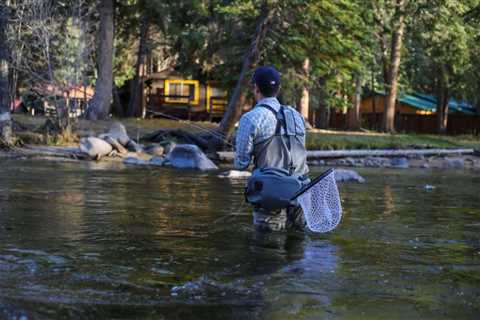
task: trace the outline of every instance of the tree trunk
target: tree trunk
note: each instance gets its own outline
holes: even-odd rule
[[[0,4],[0,145],[12,145],[12,133],[10,113],[10,103],[9,80],[9,69],[8,65],[9,57],[9,52],[7,38],[7,29],[9,13],[9,9],[5,3]]]
[[[241,115],[243,104],[245,100],[245,94],[244,89],[248,84],[249,79],[246,76],[247,72],[254,67],[258,63],[260,51],[268,28],[268,25],[272,16],[266,2],[264,2],[261,15],[252,41],[249,50],[245,56],[237,84],[230,99],[225,113],[219,126],[220,132],[228,139],[233,132],[236,121],[237,122]]]
[[[405,17],[404,9],[405,5],[405,0],[397,0],[396,7],[396,12],[398,15],[398,25],[392,36],[392,42],[390,60],[390,69],[388,75],[387,90],[386,105],[384,123],[384,130],[391,133],[395,132],[394,119],[395,121],[395,108],[397,96],[399,70],[400,66],[403,36],[405,25],[404,21]]]
[[[387,19],[385,9],[381,7],[380,3],[373,1],[373,12],[375,20],[378,26],[378,31],[377,29],[376,35],[379,41],[381,51],[380,53],[380,57],[382,64],[382,74],[385,85],[388,81],[389,75],[389,69],[390,62],[388,58],[388,54],[389,50],[388,41],[389,28],[387,26]]]
[[[137,60],[135,68],[135,76],[133,80],[132,86],[132,90],[129,102],[127,116],[132,117],[141,117],[143,113],[142,107],[143,105],[143,92],[142,77],[141,70],[144,65],[145,55],[146,57],[148,35],[149,27],[149,22],[147,17],[143,16],[140,23],[139,42],[139,46],[137,56]]]
[[[316,127],[320,129],[327,129],[329,128],[330,120],[330,114],[331,116],[330,108],[325,104],[321,102],[318,108],[316,120]]]
[[[389,61],[383,61],[384,67],[384,77],[388,77],[385,84],[386,90],[386,101],[384,115],[383,127],[384,131],[393,133],[395,130],[395,110],[398,86],[398,81],[401,58],[401,53],[403,37],[405,26],[405,12],[406,0],[396,0],[394,17],[397,17],[395,22],[394,22],[391,46],[390,57]],[[383,50],[385,50],[385,34],[386,30],[384,27],[381,43]],[[388,64],[388,69],[385,68],[385,64]]]
[[[448,104],[449,98],[448,81],[445,76],[445,74],[442,69],[439,73],[439,79],[437,87],[437,132],[440,134],[447,134],[448,114]]]
[[[308,122],[309,118],[309,94],[308,83],[304,83],[302,86],[302,91],[300,100],[299,105],[299,111],[302,115]],[[304,59],[303,70],[306,78],[308,79],[310,66],[310,62],[309,58]]]
[[[120,95],[118,91],[118,88],[114,87],[113,90],[113,109],[112,114],[117,117],[121,118],[125,116],[125,113],[126,111],[123,105]]]
[[[108,117],[112,98],[113,76],[113,52],[114,30],[114,22],[113,17],[114,11],[113,4],[113,0],[101,0],[99,4],[100,22],[100,28],[99,33],[100,37],[98,45],[98,64],[97,68],[98,72],[98,78],[96,82],[96,86],[95,93],[86,114],[87,119],[91,120],[104,119]]]
[[[348,110],[347,117],[348,115],[347,125],[349,130],[360,130],[361,126],[360,112],[361,102],[361,91],[362,89],[361,84],[361,80],[360,76],[356,76],[356,82],[355,87],[356,89],[355,94],[354,103],[353,107]]]

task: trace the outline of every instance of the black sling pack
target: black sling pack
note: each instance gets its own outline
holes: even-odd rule
[[[303,186],[305,182],[305,178],[294,174],[293,160],[291,153],[290,135],[288,135],[288,130],[287,123],[292,123],[293,119],[289,119],[285,116],[284,107],[281,106],[279,113],[269,106],[265,105],[261,105],[272,112],[275,116],[277,120],[277,124],[275,132],[273,136],[269,138],[264,148],[268,148],[269,145],[273,140],[275,136],[282,136],[281,129],[283,126],[285,133],[283,136],[287,135],[289,138],[287,145],[287,149],[290,159],[289,168],[282,168],[270,167],[255,169],[247,183],[245,194],[246,202],[269,211],[283,209],[295,205],[291,200],[295,195]],[[283,117],[278,116],[280,112]]]

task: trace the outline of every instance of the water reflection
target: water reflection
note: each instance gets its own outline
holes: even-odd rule
[[[35,161],[3,161],[0,173],[0,318],[18,318],[23,315],[33,318],[163,318],[267,318],[272,319],[380,317],[385,318],[475,318],[480,304],[478,239],[480,212],[478,201],[479,176],[458,172],[363,171],[367,184],[340,184],[344,214],[342,224],[331,234],[319,236],[296,233],[259,233],[254,231],[250,209],[243,204],[243,182],[219,178],[214,174],[201,174],[164,169],[138,168],[93,163],[59,164]],[[427,192],[422,188],[427,183],[436,186],[434,190]]]
[[[394,198],[394,194],[392,189],[390,185],[389,186],[388,184],[384,186],[384,197],[383,195],[384,201],[384,207],[383,211],[385,216],[391,216],[393,213],[395,209]]]

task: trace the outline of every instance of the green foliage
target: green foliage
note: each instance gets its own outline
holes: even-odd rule
[[[185,76],[205,81],[216,79],[228,89],[233,88],[239,74],[243,59],[250,45],[263,4],[267,4],[272,17],[260,55],[260,63],[274,65],[282,72],[282,93],[284,102],[296,105],[303,87],[310,89],[310,107],[324,106],[342,108],[350,106],[356,77],[361,77],[364,85],[378,86],[384,82],[380,57],[382,53],[375,22],[374,3],[388,11],[393,8],[394,0],[371,2],[359,0],[320,1],[316,0],[185,0],[172,1],[152,0],[116,0],[114,77],[116,87],[133,78],[138,50],[140,21],[145,18],[151,26],[147,44],[149,53],[160,52],[166,66],[171,66]],[[440,73],[447,74],[451,95],[480,104],[480,0],[420,0],[409,1],[400,79],[400,91],[416,90],[433,93]],[[20,52],[25,65],[20,68],[20,81],[24,85],[49,78],[47,59],[54,67],[53,81],[63,84],[81,81],[79,75],[90,83],[96,81],[93,72],[96,61],[94,40],[98,26],[95,0],[36,1],[37,5],[43,4],[42,10],[31,10],[32,0],[11,1],[15,13],[24,12],[32,26],[21,24],[15,17],[11,33],[16,34],[17,43],[12,46],[13,56]],[[395,16],[386,14],[386,32],[395,27]],[[81,2],[82,21],[74,17]],[[308,72],[303,67],[306,58],[311,62]],[[45,50],[45,44],[49,45],[50,57]]]
[[[408,34],[408,41],[405,65],[406,85],[414,89],[434,93],[436,88],[436,82],[440,77],[444,77],[451,95],[473,101],[476,95],[472,90],[480,78],[474,73],[479,61],[478,56],[478,43],[474,40],[478,33],[478,24],[470,24],[465,21],[464,15],[480,4],[478,0],[465,1],[455,0],[438,0],[427,2],[425,6],[419,8],[416,19],[412,20]]]

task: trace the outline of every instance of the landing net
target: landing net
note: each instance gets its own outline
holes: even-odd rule
[[[303,210],[308,227],[312,231],[322,233],[328,232],[336,228],[340,221],[342,216],[342,211],[340,198],[334,175],[333,169],[329,174],[319,181],[297,199]]]

